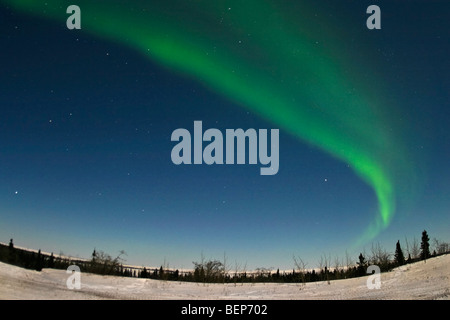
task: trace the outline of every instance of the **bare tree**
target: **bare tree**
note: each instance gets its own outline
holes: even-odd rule
[[[205,282],[215,282],[219,280],[222,276],[223,274],[223,265],[221,261],[215,260],[209,260],[202,263],[194,262],[193,263],[195,267],[195,269],[194,274],[198,277]]]
[[[440,254],[449,253],[450,251],[450,244],[446,242],[442,242],[444,243],[441,243],[438,249],[438,253]]]
[[[439,248],[439,254],[449,253],[450,251],[450,244],[448,242],[444,242],[443,244],[442,242]]]
[[[372,245],[371,251],[372,255],[370,260],[371,264],[378,265],[381,269],[385,268],[385,269],[389,266],[391,254],[386,251],[380,244],[379,241],[376,245]]]
[[[123,250],[119,251],[119,255],[114,258],[110,255],[102,251],[98,251],[94,250],[94,254],[90,263],[90,272],[108,275],[113,275],[119,273],[120,266],[124,260],[122,256],[127,254]]]
[[[242,274],[241,276],[247,277],[247,261],[242,268]],[[243,280],[241,285],[243,286],[244,285],[244,281]]]
[[[306,267],[307,263],[306,263],[299,257],[295,257],[297,256],[293,255],[294,264],[300,275],[300,278],[302,282],[302,287],[306,286],[305,285],[306,279]]]
[[[346,249],[345,253],[346,265],[347,271],[346,269],[347,273],[349,271],[352,264],[352,260],[350,255]]]
[[[418,241],[415,236],[414,238],[411,247],[411,255],[412,259],[417,259],[419,257],[420,253],[420,246]]]
[[[440,241],[436,238],[433,238],[432,243],[433,241],[434,250],[437,254],[438,253],[438,249],[440,245]]]
[[[328,284],[330,284],[329,277],[328,272],[329,274],[329,270],[331,259],[331,258],[329,255],[328,257],[324,254],[322,255],[318,261],[319,269],[320,269],[320,273],[325,275],[324,278],[325,279],[326,279]]]
[[[340,270],[343,265],[343,263],[341,259],[339,259],[338,255],[336,255],[334,261],[334,270],[337,280],[340,276]]]
[[[267,267],[269,268],[263,267],[259,267],[255,269],[257,277],[257,278],[261,279],[262,278],[266,278],[270,277],[274,268],[272,267]]]
[[[325,274],[326,278],[328,284],[330,284],[329,275],[329,270],[331,263],[331,257],[329,254],[327,257],[324,253],[324,261],[325,267],[324,265],[325,270]]]
[[[443,254],[449,252],[449,244],[441,241],[436,238],[433,239],[434,249],[437,254]]]
[[[229,265],[228,264],[228,259],[226,253],[227,252],[224,252],[223,261],[223,282],[225,283],[231,269]]]
[[[235,261],[234,276],[234,283],[236,287],[237,280],[239,276],[239,273],[241,266],[237,261]]]
[[[323,270],[324,263],[324,259],[322,255],[321,255],[318,261],[318,263],[319,271],[322,272]]]
[[[163,263],[160,267],[160,275],[159,275],[161,280],[167,281],[169,277],[169,263],[166,261],[166,257],[164,257]]]
[[[205,265],[205,258],[203,252],[204,251],[201,251],[200,262],[194,262],[193,260],[194,268],[194,278],[197,283],[202,282],[205,286],[206,281],[204,265]]]
[[[407,238],[405,236],[405,251],[407,259],[408,259],[408,261],[411,256],[411,252],[409,243]]]

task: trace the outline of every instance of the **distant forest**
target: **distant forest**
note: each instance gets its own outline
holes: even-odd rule
[[[94,250],[90,259],[83,259],[67,257],[60,255],[48,254],[15,247],[11,238],[8,245],[0,244],[0,261],[25,268],[40,271],[44,268],[66,269],[72,265],[77,265],[81,272],[128,277],[145,278],[163,280],[201,282],[206,283],[231,283],[262,282],[297,283],[302,283],[318,281],[327,281],[364,276],[369,265],[375,265],[379,267],[381,272],[389,271],[396,267],[445,254],[450,253],[450,247],[448,243],[433,239],[433,252],[431,248],[430,239],[426,230],[422,232],[420,245],[416,239],[411,243],[406,239],[405,254],[398,240],[393,255],[379,245],[372,245],[370,254],[360,253],[356,263],[346,254],[345,261],[337,256],[332,260],[330,255],[324,255],[319,258],[317,268],[309,268],[300,257],[293,256],[294,268],[290,271],[282,271],[271,268],[260,268],[250,271],[246,270],[246,266],[235,263],[234,267],[228,263],[226,255],[220,260],[206,260],[202,257],[200,262],[193,262],[194,268],[190,271],[179,271],[162,266],[158,268],[136,267],[124,265],[123,250],[118,256],[114,257],[102,251]]]

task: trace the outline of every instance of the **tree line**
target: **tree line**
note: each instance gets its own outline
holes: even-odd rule
[[[398,240],[393,255],[383,248],[380,244],[372,245],[370,253],[361,252],[355,264],[346,252],[345,262],[337,256],[332,260],[330,255],[322,255],[318,261],[317,268],[308,269],[307,264],[299,257],[293,255],[294,265],[293,271],[282,271],[271,268],[258,268],[252,271],[247,271],[245,266],[236,263],[232,267],[228,262],[225,253],[222,260],[214,259],[206,260],[202,254],[200,262],[193,262],[194,266],[193,270],[189,272],[170,269],[165,265],[159,268],[135,267],[123,265],[125,252],[121,251],[116,257],[94,249],[90,259],[79,259],[66,257],[62,255],[46,254],[14,247],[13,239],[10,240],[9,245],[0,244],[0,261],[26,268],[40,271],[44,268],[66,269],[71,265],[77,265],[81,271],[103,275],[109,275],[164,280],[185,281],[207,283],[229,283],[264,282],[301,283],[320,281],[328,281],[357,277],[367,275],[366,271],[369,265],[377,265],[383,273],[396,267],[423,260],[450,252],[450,244],[434,239],[434,249],[431,253],[430,239],[426,230],[423,230],[420,245],[416,239],[411,244],[406,238],[406,255]]]

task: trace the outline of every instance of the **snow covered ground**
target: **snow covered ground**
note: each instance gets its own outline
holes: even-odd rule
[[[6,264],[0,262],[0,299],[108,299],[203,299],[222,299],[244,300],[253,299],[281,299],[285,300],[298,299],[436,299],[450,300],[450,254],[435,258],[397,268],[390,272],[381,274],[381,288],[369,290],[366,284],[368,277],[331,281],[331,283],[324,282],[308,283],[304,286],[297,284],[258,283],[250,284],[210,284],[164,281],[158,280],[104,276],[81,273],[81,289],[68,289],[66,283],[69,276],[65,270],[44,269],[40,272],[24,269]]]

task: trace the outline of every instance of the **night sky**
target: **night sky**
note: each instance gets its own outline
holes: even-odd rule
[[[246,264],[249,269],[258,267],[293,268],[292,255],[300,256],[313,268],[322,254],[344,257],[346,249],[355,261],[358,254],[377,242],[393,253],[396,241],[419,239],[424,228],[432,238],[449,241],[450,222],[450,76],[450,8],[447,1],[319,1],[147,1],[60,1],[0,0],[0,242],[13,238],[18,246],[88,258],[95,248],[113,255],[125,249],[127,264],[189,268],[202,256],[221,260],[225,252],[230,263]],[[196,120],[203,122],[203,129],[216,128],[225,134],[225,129],[279,129],[279,172],[274,175],[260,175],[261,164],[176,165],[171,161],[172,131],[182,127],[192,132]],[[81,7],[81,30],[68,30],[66,8],[73,3]],[[368,30],[366,7],[376,3],[381,9],[381,30]]]

